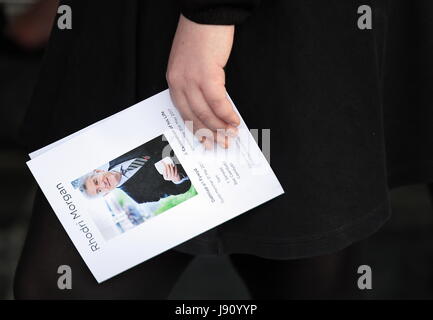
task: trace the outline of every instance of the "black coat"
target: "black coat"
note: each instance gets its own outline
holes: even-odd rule
[[[432,1],[374,0],[360,1],[348,0],[208,0],[172,1],[121,0],[113,1],[66,1],[73,9],[73,30],[54,29],[25,126],[25,140],[31,149],[41,147],[167,88],[165,73],[172,41],[180,12],[196,22],[213,24],[236,23],[235,40],[226,71],[227,89],[249,127],[271,129],[271,165],[286,191],[284,195],[225,223],[179,246],[176,250],[193,253],[250,253],[265,257],[294,258],[317,255],[335,251],[370,235],[381,227],[390,216],[389,189],[398,185],[433,181],[433,96],[430,91],[433,75],[432,59]],[[361,30],[357,28],[358,8],[362,3],[371,5],[374,17],[373,30]]]
[[[144,144],[109,162],[109,170],[126,161],[146,156],[148,159],[144,165],[131,177],[119,187],[138,203],[150,202],[157,201],[168,196],[181,194],[189,190],[191,186],[191,182],[187,180],[179,184],[174,184],[173,182],[164,180],[163,176],[158,172],[154,165],[162,159],[162,151],[169,143],[162,140],[161,135]],[[177,164],[178,173],[182,178],[187,176],[182,166]]]

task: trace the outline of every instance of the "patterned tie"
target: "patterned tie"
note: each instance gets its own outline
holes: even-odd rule
[[[128,172],[143,166],[143,165],[151,158],[147,156],[143,156],[145,157],[137,158],[130,164],[126,170],[124,170],[121,166],[122,175],[126,176],[125,174]]]

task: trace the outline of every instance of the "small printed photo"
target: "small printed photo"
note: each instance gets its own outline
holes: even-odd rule
[[[105,240],[109,240],[182,203],[197,195],[197,192],[164,135],[157,137],[80,177],[71,182],[72,186],[79,191],[87,202],[89,212]]]

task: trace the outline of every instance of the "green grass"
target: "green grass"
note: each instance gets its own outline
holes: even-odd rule
[[[193,185],[191,185],[191,188],[183,194],[175,195],[170,196],[161,200],[160,201],[160,207],[155,211],[155,215],[157,215],[172,208],[185,201],[197,195],[197,192]]]
[[[160,200],[158,209],[153,214],[157,215],[168,210],[189,199],[193,197],[198,194],[196,190],[192,184],[189,190],[182,194],[169,196]],[[121,207],[125,206],[128,202],[136,202],[126,194],[122,189],[116,189],[112,191],[115,195],[115,197]]]

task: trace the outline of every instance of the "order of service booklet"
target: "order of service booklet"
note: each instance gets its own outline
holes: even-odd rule
[[[162,92],[30,154],[31,159],[27,164],[64,228],[97,281],[102,282],[122,272],[233,218],[284,193],[283,189],[253,137],[243,121],[239,127],[239,133],[227,150],[217,146],[212,150],[206,150],[186,125],[171,100],[169,90]]]

